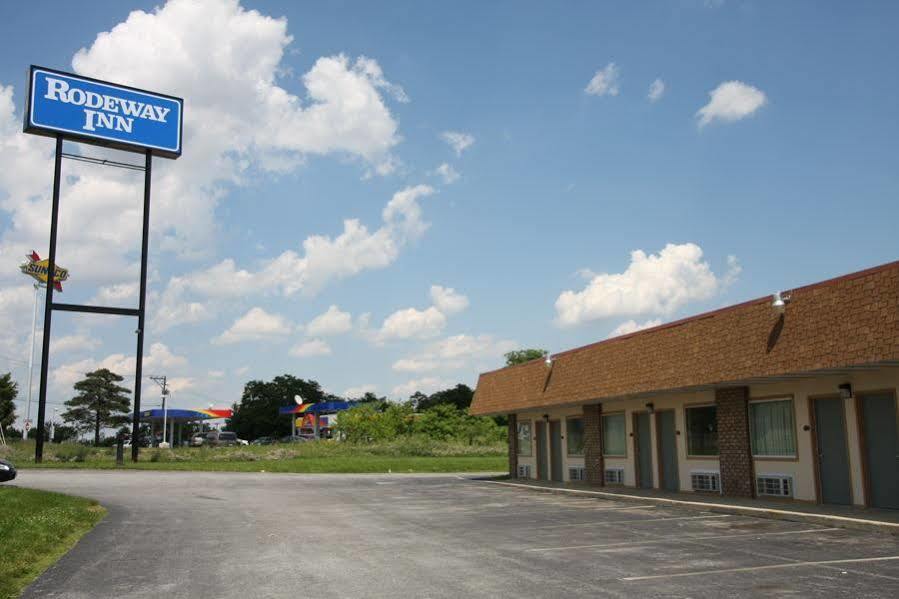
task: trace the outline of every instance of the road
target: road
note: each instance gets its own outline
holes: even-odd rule
[[[448,475],[306,475],[255,473],[24,470],[15,484],[95,498],[108,508],[110,514],[70,552],[26,590],[24,597],[244,597],[717,597],[794,596],[899,597],[899,537],[887,535],[633,503],[541,493]]]

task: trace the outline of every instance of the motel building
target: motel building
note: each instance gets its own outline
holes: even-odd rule
[[[765,499],[899,509],[899,439],[897,435],[897,390],[899,386],[899,261],[563,352],[541,359],[481,374],[471,408],[472,414],[509,416],[509,473],[514,478]]]

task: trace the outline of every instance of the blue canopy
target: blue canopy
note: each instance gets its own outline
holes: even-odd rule
[[[352,408],[356,406],[357,402],[349,401],[329,401],[310,404],[305,404],[298,406],[284,406],[279,409],[279,414],[283,415],[288,414],[305,414],[307,413],[320,414],[334,413]]]

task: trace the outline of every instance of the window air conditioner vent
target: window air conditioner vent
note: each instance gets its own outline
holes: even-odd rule
[[[624,468],[612,468],[610,469],[605,469],[604,475],[604,479],[605,483],[613,485],[618,484],[624,484]]]
[[[691,483],[693,491],[712,492],[720,492],[720,474],[717,472],[705,472],[695,471],[691,473]]]
[[[779,475],[765,474],[756,478],[757,494],[761,496],[792,497],[793,493],[792,477],[784,475]]]
[[[586,480],[585,468],[581,467],[569,467],[569,481],[582,481]]]

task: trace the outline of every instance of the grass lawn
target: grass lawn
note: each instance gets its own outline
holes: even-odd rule
[[[93,501],[66,495],[1,485],[0,490],[0,593],[0,599],[17,598],[26,586],[65,553],[104,516],[106,510]]]
[[[130,452],[126,452],[125,468],[132,469],[315,473],[500,472],[507,470],[507,448],[503,445],[476,445],[418,439],[405,439],[386,443],[354,444],[326,440],[302,443],[212,448],[141,449],[141,460],[135,464],[130,461]],[[21,468],[80,468],[115,469],[114,449],[68,444],[58,445],[46,444],[43,464],[33,464],[33,442],[18,442],[10,445],[4,456]]]

